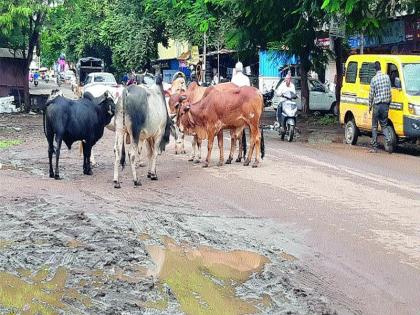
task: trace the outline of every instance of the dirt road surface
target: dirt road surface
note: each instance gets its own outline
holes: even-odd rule
[[[76,144],[71,151],[61,150],[61,181],[48,178],[47,146],[40,115],[2,115],[0,119],[0,141],[18,140],[0,149],[0,312],[86,314],[338,314],[420,314],[420,157],[417,148],[402,149],[396,154],[368,154],[365,146],[349,147],[319,133],[308,142],[303,136],[294,143],[282,143],[273,131],[265,131],[267,156],[259,169],[251,169],[238,164],[216,167],[217,151],[213,153],[213,166],[207,169],[187,161],[186,155],[175,155],[172,142],[158,160],[158,181],[148,181],[145,168],[138,168],[143,186],[134,188],[129,168],[123,171],[121,189],[113,189],[113,133],[108,130],[94,149],[99,166],[95,167],[93,176],[82,176],[82,161]]]

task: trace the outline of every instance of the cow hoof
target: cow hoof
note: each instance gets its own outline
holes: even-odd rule
[[[54,173],[49,173],[49,177],[51,178],[55,178],[55,177]]]
[[[144,167],[147,165],[143,162],[139,162],[135,164],[136,168],[140,167]]]
[[[152,173],[150,172],[147,173],[147,178],[151,178],[152,177]]]
[[[225,163],[226,164],[231,164],[232,163],[232,159],[229,158]]]
[[[198,159],[196,159],[192,162],[195,164],[199,164],[200,162],[200,160]]]
[[[249,160],[245,160],[244,164],[242,165],[246,166],[249,166],[250,162]]]
[[[61,179],[59,175],[57,174],[55,175],[54,176],[55,181],[56,180],[60,180]]]
[[[252,168],[257,168],[259,165],[259,163],[255,162],[257,163],[253,163],[252,166]]]
[[[86,175],[90,175],[88,176],[93,175],[93,173],[91,169],[87,169],[89,170],[85,170],[84,173]]]
[[[219,168],[220,167],[224,165],[223,161],[219,161],[218,164]]]
[[[178,155],[178,153],[179,152],[175,151],[175,155]]]
[[[190,162],[194,161],[194,158],[189,158],[188,161]]]
[[[140,186],[142,186],[141,182],[139,181],[134,181],[134,185],[135,187]]]
[[[240,163],[242,160],[243,159],[238,157],[235,161],[238,163]]]
[[[114,188],[119,189],[121,188],[121,184],[119,182],[115,182],[114,187]]]
[[[151,174],[150,177],[151,180],[158,180],[158,178],[156,174]]]
[[[184,150],[180,153],[185,154],[186,154],[186,151]]]
[[[208,168],[209,166],[210,165],[206,162],[207,163],[204,163],[202,167],[204,168]]]

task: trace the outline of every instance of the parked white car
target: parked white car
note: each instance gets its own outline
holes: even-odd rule
[[[312,111],[322,111],[326,112],[329,111],[336,115],[338,114],[336,103],[336,98],[334,93],[332,92],[318,80],[314,79],[308,79],[309,88],[310,92],[309,102],[309,109]],[[298,97],[296,101],[299,110],[302,110],[301,97],[301,79],[297,77],[292,78],[292,79],[296,89],[296,93]],[[272,107],[276,110],[282,98],[275,93],[272,100]],[[276,86],[275,91],[279,87],[283,79],[281,79]]]
[[[102,94],[106,91],[110,93],[115,100],[122,92],[123,87],[117,83],[113,74],[105,72],[91,72],[86,78],[82,88],[82,94],[85,92],[89,92],[96,97]]]

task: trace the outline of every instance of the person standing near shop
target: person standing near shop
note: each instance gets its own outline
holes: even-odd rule
[[[235,73],[232,77],[231,82],[239,86],[239,87],[246,86],[251,86],[248,76],[243,73],[243,65],[241,62],[237,62],[235,66]]]
[[[378,149],[377,136],[378,121],[380,124],[385,137],[385,141],[390,142],[388,127],[388,119],[389,107],[392,99],[391,92],[391,82],[389,76],[381,72],[381,64],[377,61],[375,64],[376,75],[372,79],[370,84],[369,103],[369,114],[373,109],[372,118],[372,142],[371,140],[372,148],[368,151],[371,153],[377,153]]]

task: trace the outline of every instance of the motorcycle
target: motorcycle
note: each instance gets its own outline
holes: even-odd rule
[[[282,141],[287,135],[287,141],[290,142],[293,140],[295,130],[297,113],[298,109],[297,104],[294,100],[297,99],[297,95],[291,91],[287,91],[281,95],[285,100],[281,104],[281,113],[279,113],[280,105],[277,111],[277,117],[281,139]]]
[[[62,83],[66,82],[65,81],[64,74],[60,73],[58,73],[56,80],[57,85],[60,87]]]
[[[261,95],[263,95],[263,97],[264,107],[271,107],[272,105],[272,101],[274,94],[274,90],[272,87],[271,90],[267,91]]]

